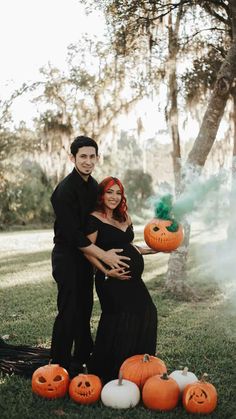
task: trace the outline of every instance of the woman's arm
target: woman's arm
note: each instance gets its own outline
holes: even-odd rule
[[[140,254],[144,255],[153,254],[159,253],[159,251],[154,250],[148,247],[139,246],[134,244],[133,245],[140,253]]]
[[[131,244],[138,250],[140,254],[144,255],[153,254],[159,253],[159,251],[156,251],[148,247],[139,246],[134,244],[134,243]],[[129,214],[127,214],[127,219],[129,226],[132,226],[132,220]]]

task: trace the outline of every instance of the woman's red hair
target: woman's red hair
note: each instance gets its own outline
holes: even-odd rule
[[[124,188],[121,182],[118,178],[112,177],[106,177],[104,180],[99,183],[98,188],[98,197],[96,206],[96,210],[103,213],[104,215],[106,214],[104,202],[104,196],[105,192],[115,184],[119,186],[121,193],[121,200],[119,204],[115,209],[113,212],[113,218],[121,222],[125,221],[127,218],[127,212],[128,206],[127,208],[126,198],[124,194]]]

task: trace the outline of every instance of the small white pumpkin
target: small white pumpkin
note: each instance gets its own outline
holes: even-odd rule
[[[119,409],[124,409],[136,406],[139,402],[140,398],[140,391],[137,385],[129,380],[123,379],[121,374],[119,374],[119,378],[111,381],[104,385],[102,389],[101,395],[101,399],[104,405],[108,407]]]
[[[168,375],[176,381],[179,387],[181,392],[183,392],[183,391],[186,386],[186,385],[195,383],[198,379],[194,373],[189,371],[187,367],[183,368],[183,370],[178,370],[174,371]]]

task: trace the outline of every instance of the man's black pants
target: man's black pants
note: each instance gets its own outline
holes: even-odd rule
[[[74,343],[74,357],[78,363],[86,363],[93,348],[93,342],[90,329],[90,321],[93,304],[93,268],[79,250],[70,249],[62,245],[56,244],[52,252],[52,272],[58,288],[58,294],[57,301],[58,313],[53,328],[51,348],[51,357],[53,363],[57,363],[67,369],[69,368],[71,361],[71,354]]]

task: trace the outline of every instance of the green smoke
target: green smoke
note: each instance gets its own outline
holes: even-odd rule
[[[170,194],[166,195],[165,195],[159,199],[159,200],[154,203],[155,213],[156,218],[169,220],[170,218],[171,220],[171,214],[173,206],[173,196]]]
[[[179,226],[177,222],[174,218],[172,213],[173,205],[173,196],[170,194],[166,195],[165,195],[159,199],[159,200],[154,203],[155,213],[155,217],[161,219],[169,220],[173,222],[172,223],[167,229],[168,230],[172,232],[173,232],[177,231]]]
[[[218,191],[224,179],[222,175],[212,176],[209,179],[202,181],[197,180],[189,185],[188,186],[185,191],[178,199],[173,205],[172,209],[174,216],[177,220],[181,220],[184,216],[191,213],[195,211],[199,208],[204,208],[207,204],[207,198],[214,193]]]
[[[154,203],[155,217],[161,219],[169,220],[172,221],[171,227],[167,227],[169,231],[177,231],[178,227],[178,223],[182,220],[184,216],[190,214],[200,208],[203,209],[205,205],[207,209],[207,197],[212,196],[216,192],[218,192],[221,185],[225,178],[222,174],[217,176],[213,176],[206,180],[202,181],[197,180],[188,185],[184,193],[180,196],[176,202],[173,202],[173,195],[169,194],[163,196],[156,199]]]

